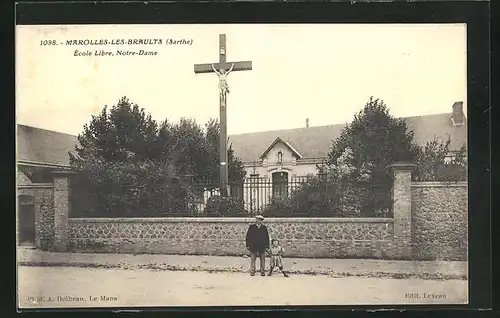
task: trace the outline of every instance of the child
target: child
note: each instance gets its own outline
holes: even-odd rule
[[[275,239],[272,239],[271,243],[271,247],[269,248],[269,252],[271,256],[270,267],[270,271],[268,275],[269,276],[271,276],[274,268],[278,267],[285,277],[289,277],[289,275],[284,271],[283,266],[282,253],[283,255],[284,250],[279,244],[279,240]]]

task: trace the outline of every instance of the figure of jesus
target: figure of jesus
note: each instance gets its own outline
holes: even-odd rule
[[[230,68],[227,72],[223,69],[219,70],[218,72],[212,63],[212,68],[215,73],[219,76],[219,84],[218,84],[220,92],[221,97],[222,97],[224,101],[226,96],[229,92],[230,93],[227,81],[227,77],[232,70],[233,70],[234,64],[235,63],[233,63]]]

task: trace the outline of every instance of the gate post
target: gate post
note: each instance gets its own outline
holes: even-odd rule
[[[394,233],[393,239],[395,251],[395,257],[403,259],[411,259],[412,255],[412,243],[411,206],[411,174],[415,165],[407,163],[396,163],[387,167],[392,171],[393,182],[392,201],[393,205]]]
[[[66,252],[68,247],[69,239],[69,226],[68,222],[69,212],[69,177],[75,173],[71,171],[53,171],[54,187],[54,240],[53,249],[57,252]]]

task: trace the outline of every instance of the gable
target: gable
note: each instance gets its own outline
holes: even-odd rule
[[[268,158],[275,158],[270,161],[277,161],[278,154],[281,153],[283,161],[290,161],[294,158],[301,158],[302,156],[293,146],[288,143],[283,141],[279,136],[266,150],[260,157],[260,159]]]
[[[345,125],[333,125],[331,126],[326,126],[292,129],[277,131],[269,131],[245,134],[231,135],[230,140],[236,155],[244,162],[258,161],[260,157],[274,140],[278,137],[289,144],[299,152],[303,158],[318,158],[326,156],[330,148],[332,140],[338,136]]]

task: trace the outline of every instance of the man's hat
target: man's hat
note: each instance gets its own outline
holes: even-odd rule
[[[261,215],[256,215],[255,218],[257,219],[264,220],[264,217]]]

